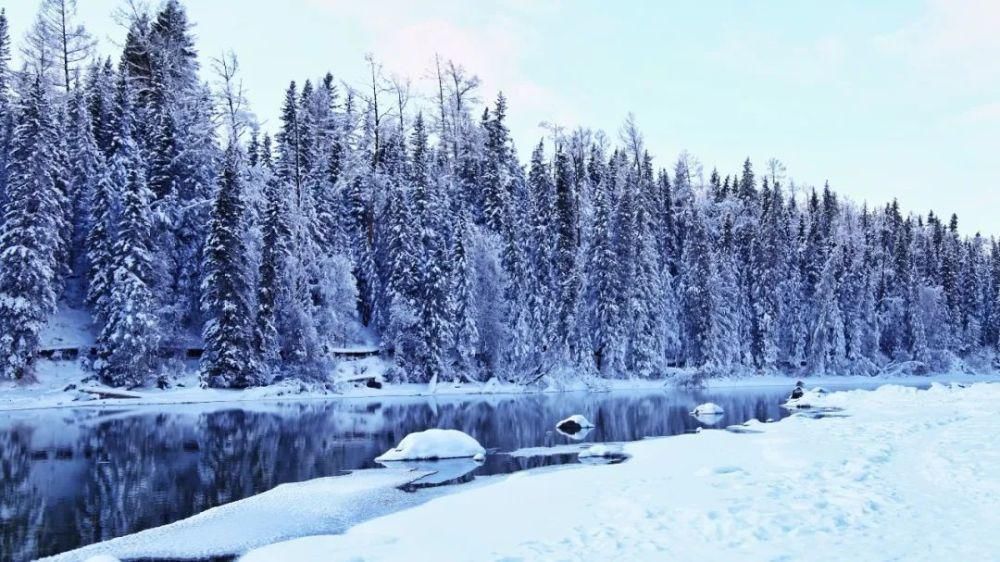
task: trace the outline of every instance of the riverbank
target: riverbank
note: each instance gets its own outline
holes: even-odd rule
[[[108,388],[87,379],[91,373],[83,369],[78,362],[44,360],[39,362],[37,382],[0,381],[0,411],[60,408],[125,407],[145,405],[159,405],[273,401],[348,399],[353,398],[440,397],[473,399],[485,395],[510,395],[559,392],[646,391],[674,387],[677,380],[686,379],[684,371],[677,369],[676,376],[662,379],[608,379],[586,378],[525,386],[492,380],[484,383],[385,384],[380,388],[370,388],[362,382],[344,381],[362,369],[380,377],[385,367],[377,358],[342,362],[326,381],[305,381],[286,379],[268,386],[239,390],[201,388],[196,363],[182,366],[172,378],[170,387],[165,389],[145,388],[128,391]],[[811,386],[876,386],[884,384],[929,384],[933,382],[969,382],[1000,381],[1000,373],[978,375],[965,373],[945,373],[923,376],[826,376],[805,378]],[[792,386],[798,378],[776,374],[759,375],[743,374],[730,377],[706,379],[703,386],[708,389],[742,387]],[[100,392],[120,392],[121,397],[103,398]]]

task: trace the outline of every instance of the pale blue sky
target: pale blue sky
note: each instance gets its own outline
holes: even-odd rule
[[[686,148],[709,169],[717,165],[723,174],[734,172],[748,155],[762,171],[767,158],[778,157],[798,184],[821,185],[824,181],[856,200],[881,204],[896,195],[907,209],[959,214],[963,232],[1000,234],[995,212],[1000,206],[1000,60],[1000,4],[994,0],[905,0],[834,2],[769,1],[637,2],[496,0],[484,1],[445,0],[433,2],[334,0],[187,0],[203,60],[230,48],[238,54],[254,111],[273,125],[286,82],[331,71],[340,79],[360,86],[364,77],[364,53],[371,52],[391,70],[411,77],[427,93],[432,85],[422,78],[435,52],[460,62],[483,78],[482,96],[489,100],[502,88],[510,100],[511,125],[522,155],[545,133],[538,122],[551,121],[567,127],[586,125],[615,133],[628,112],[634,112],[658,163],[669,164]],[[81,16],[107,49],[124,34],[110,16],[120,0],[79,0]],[[34,15],[35,0],[4,0],[17,39]]]

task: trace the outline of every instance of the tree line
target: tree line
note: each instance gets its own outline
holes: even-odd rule
[[[87,307],[99,332],[94,370],[107,385],[132,386],[150,383],[163,369],[161,349],[203,342],[202,379],[208,386],[240,388],[266,384],[277,374],[316,378],[329,370],[336,348],[367,340],[378,341],[395,381],[500,380],[529,384],[572,377],[659,377],[683,370],[708,376],[736,371],[874,374],[896,365],[922,371],[952,369],[961,361],[991,361],[1000,343],[1000,246],[995,238],[959,235],[957,216],[903,214],[896,202],[875,209],[843,199],[830,189],[797,188],[776,159],[756,171],[749,159],[734,173],[705,172],[697,160],[684,152],[672,166],[656,166],[632,117],[615,138],[587,129],[549,131],[522,165],[507,125],[507,103],[502,94],[483,104],[478,79],[453,61],[433,60],[432,95],[419,100],[407,81],[389,77],[369,56],[370,81],[356,88],[327,76],[288,84],[274,137],[256,124],[242,91],[235,56],[214,61],[211,83],[204,80],[186,13],[178,0],[166,0],[157,12],[131,11],[119,60],[98,58],[70,0],[44,0],[15,71],[6,17],[0,12],[0,353],[6,378],[32,378],[44,324],[59,306]]]

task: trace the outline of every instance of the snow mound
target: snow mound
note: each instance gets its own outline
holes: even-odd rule
[[[695,416],[717,415],[721,415],[725,412],[722,407],[712,402],[707,402],[696,407],[691,413],[691,414]]]
[[[485,455],[486,451],[477,440],[462,431],[449,429],[429,429],[424,431],[412,433],[403,438],[397,447],[386,452],[374,460],[378,462],[414,460],[430,460],[464,458],[474,458],[480,455]]]
[[[625,456],[622,445],[618,444],[612,444],[600,443],[583,450],[579,453],[578,458],[584,459],[597,457],[602,458],[620,458]]]
[[[593,423],[588,420],[584,415],[576,414],[562,420],[556,424],[556,429],[565,434],[575,434],[584,429],[590,429],[595,427]]]
[[[86,559],[84,562],[122,562],[118,558],[108,555],[96,555]]]

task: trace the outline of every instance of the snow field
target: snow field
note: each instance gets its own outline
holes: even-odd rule
[[[426,559],[473,560],[631,559],[636,560],[843,560],[846,553],[863,560],[920,560],[993,559],[1000,550],[1000,510],[1000,461],[1000,384],[978,384],[965,388],[936,386],[928,391],[889,386],[877,390],[834,393],[822,398],[822,407],[844,408],[848,416],[820,419],[797,415],[776,424],[754,424],[759,433],[737,434],[717,430],[626,444],[623,450],[632,457],[627,463],[538,473],[524,472],[361,524],[340,535],[307,537],[251,551],[243,560],[397,560],[418,552]],[[489,525],[481,519],[484,508],[491,514]]]

